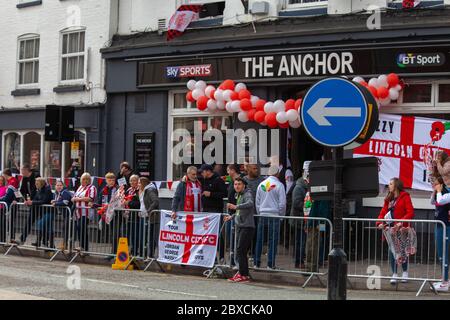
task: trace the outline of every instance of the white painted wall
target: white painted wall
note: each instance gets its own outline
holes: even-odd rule
[[[0,106],[7,108],[22,108],[26,105],[33,107],[41,107],[52,103],[66,105],[84,103],[82,104],[105,102],[106,94],[104,90],[104,65],[100,53],[100,49],[108,45],[109,41],[117,31],[118,0],[48,1],[43,1],[42,5],[23,8],[16,8],[17,0],[12,0],[4,3],[0,15],[0,27],[3,31],[0,35],[0,81]],[[86,46],[89,50],[87,81],[93,89],[87,92],[65,93],[54,93],[53,88],[59,85],[60,73],[60,31],[67,27],[69,16],[68,9],[72,6],[78,6],[80,15],[80,25],[86,28]],[[35,33],[40,35],[39,78],[39,83],[31,87],[41,89],[40,95],[17,97],[11,96],[11,91],[18,89],[16,76],[17,72],[17,55],[18,37],[27,33]]]

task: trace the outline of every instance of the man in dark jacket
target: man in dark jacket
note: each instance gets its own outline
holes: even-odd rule
[[[39,174],[35,173],[34,173],[29,164],[24,164],[21,169],[22,180],[21,181],[20,187],[20,191],[25,200],[31,199],[35,199],[34,198],[36,191],[36,186],[35,184],[36,180],[39,176]]]
[[[200,180],[202,187],[202,198],[203,212],[222,213],[224,208],[223,199],[227,197],[227,191],[225,183],[222,179],[218,174],[213,172],[213,166],[205,164],[201,166],[200,171],[202,178]]]
[[[304,167],[303,176],[298,179],[296,183],[292,192],[292,203],[290,215],[294,217],[304,217],[304,204],[306,195],[308,191],[309,185],[309,172],[305,163]],[[305,227],[305,221],[298,219],[290,220],[292,227],[293,225],[296,240],[295,241],[295,268],[304,268],[305,250],[306,238]]]
[[[49,205],[53,199],[53,195],[50,186],[46,182],[44,178],[36,178],[35,183],[35,189],[34,198],[25,200],[25,205],[31,207],[30,213],[27,220],[27,223],[20,238],[21,243],[25,242],[28,236],[28,234],[33,225],[37,220],[41,219],[45,210],[41,205]],[[36,242],[31,245],[40,246],[40,242]]]
[[[194,166],[187,167],[186,175],[178,185],[175,192],[172,202],[172,218],[175,219],[176,217],[176,213],[180,211],[189,212],[200,212],[202,208],[202,204],[201,193],[202,187],[200,182],[198,181],[197,174],[198,169]]]
[[[230,221],[234,216],[234,220],[237,227],[237,260],[239,264],[239,272],[234,277],[228,280],[235,282],[247,282],[250,280],[248,266],[248,254],[255,231],[255,225],[254,218],[255,208],[252,194],[250,190],[246,188],[246,183],[243,178],[238,177],[234,179],[234,186],[237,198],[236,204],[228,203],[226,208],[236,211],[234,215],[225,217],[223,221]]]

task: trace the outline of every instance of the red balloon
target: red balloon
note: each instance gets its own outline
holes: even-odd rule
[[[371,92],[375,99],[376,98],[377,100],[378,96],[378,92],[376,88],[372,86],[368,86],[369,91]]]
[[[279,126],[279,127],[284,129],[285,128],[289,128],[289,122],[288,121],[284,123],[280,123]]]
[[[394,87],[399,84],[400,79],[399,79],[398,75],[394,73],[390,73],[387,77],[387,81],[389,85],[390,88]]]
[[[245,98],[240,101],[241,110],[242,109],[244,111],[248,111],[252,110],[252,105],[251,101],[247,98]]]
[[[269,112],[265,117],[265,121],[270,128],[276,128],[278,125],[278,123],[276,119],[276,113],[274,112]]]
[[[264,111],[264,106],[266,103],[266,101],[261,99],[257,101],[255,105],[255,107],[257,111]]]
[[[207,107],[207,103],[209,99],[209,98],[205,97],[207,96],[204,96],[200,97],[197,101],[197,108],[202,111],[206,109]]]
[[[251,94],[249,90],[244,89],[239,92],[239,99],[241,100],[245,99],[249,99],[251,98]]]
[[[368,87],[368,83],[366,81],[362,81],[358,84],[360,84],[365,87]]]
[[[389,95],[389,91],[388,89],[383,87],[379,87],[377,90],[378,97],[381,99],[384,99],[388,97]]]
[[[233,80],[228,80],[230,79],[226,80],[222,83],[222,89],[226,90],[230,89],[228,90],[234,90],[235,86],[235,84]]]
[[[285,111],[287,111],[291,109],[295,109],[295,100],[293,99],[288,99],[285,103]]]
[[[295,106],[294,104],[295,108],[293,109],[297,110],[301,107],[302,101],[302,99],[300,98],[295,101]]]
[[[188,91],[190,92],[187,92],[186,96],[186,100],[190,102],[195,102],[195,100],[192,96],[192,91]]]
[[[232,101],[237,100],[239,100],[239,94],[233,91],[230,96],[230,97]]]
[[[249,110],[247,114],[249,121],[255,121],[255,115],[257,111],[254,109],[250,109],[252,110]],[[241,102],[241,109],[242,107],[242,100]]]
[[[254,120],[259,123],[260,123],[264,122],[266,115],[267,114],[263,111],[257,111],[254,116]]]
[[[214,88],[212,91],[211,89],[210,96],[208,96],[212,99],[214,99],[214,95],[216,90]]]

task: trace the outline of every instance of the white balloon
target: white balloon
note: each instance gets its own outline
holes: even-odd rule
[[[380,75],[378,78],[378,84],[381,88],[382,87],[388,88],[389,86],[387,79],[387,76],[385,75]]]
[[[277,113],[276,118],[277,122],[280,123],[284,123],[288,121],[286,112],[285,111],[281,111]]]
[[[291,122],[297,120],[299,117],[299,115],[297,111],[293,109],[291,109],[286,112],[287,120]]]
[[[374,86],[372,87],[378,88],[379,86],[378,79],[376,78],[371,78],[368,83],[369,86]]]
[[[241,90],[247,89],[246,85],[243,83],[238,83],[237,85],[236,83],[235,90],[238,94]]]
[[[399,84],[394,87],[394,89],[398,90],[396,91],[401,91],[402,90],[402,86]]]
[[[354,77],[352,81],[359,83],[363,82],[364,80],[365,82],[364,78],[363,78],[359,76],[355,76],[357,77]]]
[[[231,102],[227,102],[225,106],[226,111],[230,113],[234,112],[232,111]]]
[[[233,91],[228,89],[229,90],[225,90],[223,93],[223,99],[226,101],[231,101],[231,95]]]
[[[273,105],[274,106],[273,109],[274,112],[278,112],[277,113],[285,110],[285,103],[281,100],[276,100]]]
[[[209,99],[207,103],[207,106],[208,110],[213,111],[217,110],[217,104],[215,100],[211,99]]]
[[[192,91],[193,90],[195,89],[196,81],[192,79],[188,81],[187,84],[187,88]]]
[[[388,96],[387,98],[380,100],[379,101],[381,106],[386,106],[390,104],[391,100]]]
[[[196,81],[195,88],[198,89],[205,90],[205,89],[207,86],[206,82],[202,80],[201,80],[197,82]]]
[[[259,99],[259,97],[255,96],[252,95],[250,101],[251,99],[252,106],[255,107],[256,103]]]
[[[205,95],[209,98],[214,98],[210,96],[212,91],[215,90],[215,87],[211,85],[208,85],[205,89]]]
[[[214,94],[214,96],[215,100],[219,101],[223,101],[224,100],[223,95],[224,91],[221,89],[217,89]]]
[[[239,100],[235,100],[231,102],[231,110],[234,112],[238,112],[242,111],[240,107],[240,102]]]
[[[389,90],[389,98],[394,101],[398,99],[399,95],[399,93],[396,89],[392,88],[390,89]]]
[[[274,103],[272,102],[266,102],[265,106],[264,104],[264,109],[265,113],[268,113],[273,112],[274,107],[273,109]]]
[[[249,119],[248,118],[247,112],[243,111],[241,111],[239,112],[237,118],[238,116],[239,121],[244,122],[248,122]]]
[[[199,89],[198,90],[197,88],[192,91],[192,97],[196,100],[197,100],[201,97],[206,95],[205,94],[203,90]]]
[[[294,121],[289,121],[289,123],[290,127],[295,128],[299,128],[301,125],[301,123],[299,119],[298,119]]]
[[[219,101],[216,101],[217,108],[220,110],[224,110],[225,108],[225,102],[221,100],[217,100]]]

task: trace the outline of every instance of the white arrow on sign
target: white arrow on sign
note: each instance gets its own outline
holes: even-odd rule
[[[320,126],[329,126],[333,125],[325,117],[361,117],[361,108],[333,107],[326,107],[328,103],[333,99],[331,98],[319,98],[307,112],[316,123]]]

